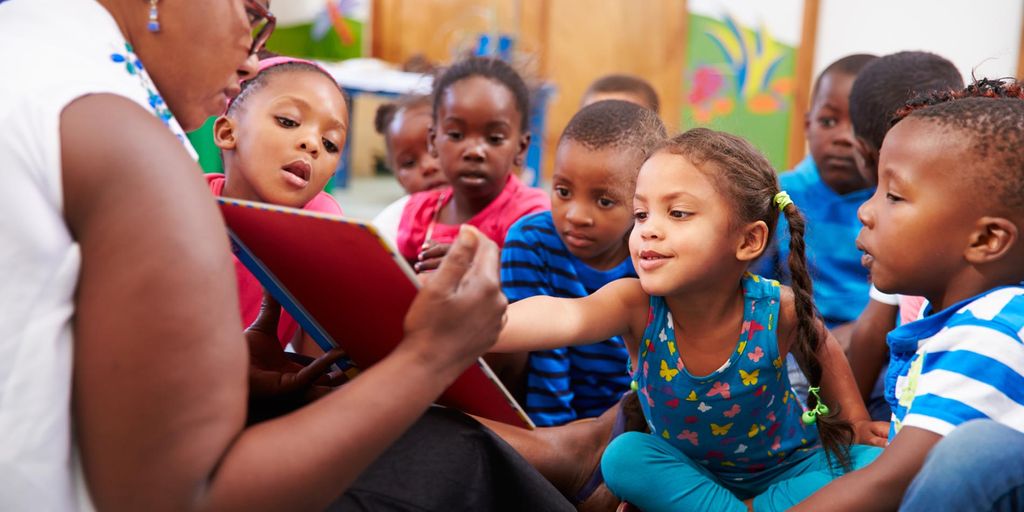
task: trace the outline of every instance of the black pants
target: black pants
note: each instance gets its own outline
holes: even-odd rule
[[[329,507],[328,511],[574,511],[572,505],[542,476],[505,442],[474,420],[456,411],[433,407],[358,478],[348,491]]]

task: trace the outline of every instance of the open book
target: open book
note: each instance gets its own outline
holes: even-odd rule
[[[367,222],[241,200],[218,198],[235,254],[308,334],[325,350],[340,346],[358,367],[367,368],[384,358],[402,341],[404,317],[418,291],[418,282],[412,270],[397,251]],[[482,359],[478,359],[438,398],[438,403],[478,416],[530,429],[535,426]]]

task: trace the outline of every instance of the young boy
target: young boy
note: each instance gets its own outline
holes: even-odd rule
[[[780,175],[780,185],[800,208],[808,221],[805,236],[809,266],[814,283],[814,302],[826,323],[845,347],[848,337],[844,333],[846,324],[857,317],[867,300],[868,285],[867,272],[860,264],[860,254],[854,242],[860,227],[855,210],[872,195],[873,189],[860,175],[855,162],[853,133],[848,112],[850,90],[858,72],[878,57],[866,54],[855,54],[837,60],[821,72],[814,85],[810,110],[805,116],[805,127],[810,154],[792,170]],[[752,269],[753,273],[775,279],[788,280],[789,228],[785,218],[780,216],[776,239]],[[800,399],[806,400],[808,383],[791,354],[786,361],[791,382]]]
[[[596,80],[588,87],[581,100],[581,108],[600,101],[614,99],[630,102],[644,107],[658,114],[660,107],[658,94],[648,82],[641,78],[633,75],[619,74],[613,74],[604,76]]]
[[[949,60],[931,53],[918,51],[907,51],[884,56],[867,65],[858,75],[850,91],[850,115],[856,142],[855,157],[864,180],[873,186],[878,180],[877,160],[882,141],[891,126],[891,121],[895,112],[914,96],[940,90],[959,90],[964,86],[961,74]],[[883,398],[883,391],[879,375],[887,360],[885,335],[896,326],[898,297],[884,294],[872,287],[869,293],[871,298],[852,328],[849,353],[850,363],[862,394],[874,419],[887,421],[892,413]]]
[[[793,510],[895,510],[932,449],[945,436],[971,420],[984,419],[1003,426],[1015,437],[1024,432],[1024,271],[1024,243],[1020,235],[1024,227],[1024,98],[1019,86],[986,81],[958,94],[935,94],[925,101],[911,103],[888,133],[880,152],[877,193],[858,211],[864,228],[857,240],[876,287],[884,292],[924,296],[928,301],[922,319],[897,328],[888,337],[891,353],[885,393],[893,409],[889,448],[868,467],[840,477]],[[988,467],[990,472],[962,472],[954,480],[980,481],[1015,470],[1011,467]],[[967,504],[972,509],[990,509],[993,502]],[[946,501],[944,509],[962,510]],[[1018,462],[1015,478],[1022,477]],[[977,454],[967,454],[965,463]]]
[[[502,253],[501,277],[503,289],[509,300],[514,301],[537,295],[583,298],[614,279],[636,276],[628,250],[628,235],[633,225],[632,204],[633,189],[640,165],[667,133],[655,112],[625,101],[607,100],[585,107],[572,118],[562,135],[556,151],[551,199],[552,210],[523,218],[510,229]],[[615,338],[591,345],[531,353],[528,361],[524,407],[538,426],[560,425],[579,418],[596,417],[614,405],[629,387],[628,355],[621,339]]]

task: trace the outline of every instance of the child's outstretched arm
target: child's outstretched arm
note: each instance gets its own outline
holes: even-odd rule
[[[907,488],[920,470],[930,450],[942,437],[936,433],[906,425],[877,459],[864,468],[847,474],[833,481],[790,510],[795,511],[888,511],[897,509]]]
[[[635,352],[636,340],[642,332],[648,306],[648,297],[643,291],[637,278],[625,278],[611,282],[587,297],[576,299],[535,296],[515,302],[508,307],[506,324],[491,352],[524,352],[550,349],[572,345],[581,345],[604,340],[617,335],[622,335],[631,354]]]
[[[854,443],[885,447],[887,438],[887,426],[882,422],[872,422],[860,394],[851,369],[841,346],[820,320],[815,320],[815,326],[819,336],[818,350],[815,356],[821,367],[821,376],[820,385],[822,397],[826,403],[839,408],[838,417],[850,423],[854,431]],[[799,351],[800,344],[795,342],[798,335],[796,315],[793,294],[787,287],[782,289],[780,314],[780,342],[787,344],[779,349],[787,351],[791,348],[795,351]],[[797,352],[798,360],[804,359]]]

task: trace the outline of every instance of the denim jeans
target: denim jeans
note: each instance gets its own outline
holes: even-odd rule
[[[934,512],[941,510],[1000,511],[1024,511],[1024,433],[990,420],[974,420],[962,424],[933,447],[920,471],[904,495],[900,510]]]

